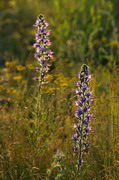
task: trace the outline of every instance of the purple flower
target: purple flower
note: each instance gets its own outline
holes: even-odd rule
[[[89,124],[89,121],[86,117],[83,121],[84,124],[87,125]]]
[[[80,128],[80,123],[76,124],[74,124],[74,128],[78,128],[76,129]]]
[[[84,82],[84,78],[80,78],[81,83],[83,83]]]
[[[51,35],[50,34],[50,30],[47,30],[47,32],[46,30],[44,34],[47,36]]]
[[[90,97],[92,93],[90,92],[92,91],[88,91],[86,94],[87,97]]]
[[[77,104],[75,105],[79,106],[82,106],[82,102],[79,100],[74,102]]]
[[[83,96],[83,98],[81,95],[80,100],[83,104],[86,100],[86,97]]]
[[[83,73],[82,72],[78,74],[78,76],[80,79],[83,78]]]
[[[79,134],[77,132],[73,137],[72,135],[72,139],[77,140],[78,140]]]
[[[40,46],[38,45],[40,44],[37,43],[33,44],[34,49],[35,48]]]
[[[89,147],[89,142],[85,142],[83,143],[84,145],[84,151],[88,151]]]
[[[45,52],[46,50],[46,48],[40,48],[40,51]]]
[[[89,127],[87,126],[85,130],[85,131],[87,134],[90,130],[91,132],[91,127]]]
[[[47,61],[44,59],[38,59],[39,62],[43,64]]]
[[[39,58],[41,56],[37,53],[36,53],[33,55],[37,58]]]
[[[82,114],[82,112],[81,108],[77,108],[75,115],[77,118]]]
[[[89,106],[84,106],[83,108],[83,112],[87,112],[90,108]]]
[[[88,77],[89,72],[90,71],[86,70],[84,72]]]
[[[79,80],[78,80],[76,84],[77,84],[76,93],[78,100],[75,101],[77,108],[75,114],[76,117],[78,122],[74,125],[75,133],[73,137],[72,135],[72,138],[75,144],[73,148],[75,153],[77,154],[77,163],[78,169],[79,171],[79,166],[82,165],[83,161],[83,158],[84,152],[87,152],[89,148],[89,144],[88,142],[84,142],[87,140],[89,132],[91,129],[91,127],[89,126],[91,118],[92,118],[92,114],[90,112],[90,104],[92,99],[91,96],[92,94],[89,87],[89,81],[91,77],[91,75],[89,75],[89,69],[87,65],[83,65],[81,71],[78,75]]]
[[[82,86],[80,81],[77,81],[77,86],[81,87]]]
[[[79,166],[82,165],[83,161],[84,160],[80,159],[79,158],[78,163]]]
[[[93,115],[89,113],[87,115],[86,113],[86,117],[89,121],[93,116]]]
[[[88,87],[87,85],[85,86],[83,86],[82,89],[84,91],[86,91]]]
[[[83,135],[84,138],[86,138],[88,134],[89,133],[84,132]]]
[[[75,144],[73,148],[73,149],[75,153],[78,151],[78,148]]]
[[[38,67],[36,67],[36,71],[40,71],[40,68]]]
[[[79,95],[81,95],[81,90],[80,92],[77,88],[76,90],[76,94]]]
[[[87,77],[87,81],[90,81],[92,76],[90,75],[88,76]]]
[[[35,35],[35,39],[36,41],[33,45],[33,46],[36,50],[36,53],[34,55],[38,62],[38,64],[36,70],[38,74],[39,78],[38,77],[39,83],[39,85],[37,86],[42,87],[40,86],[44,83],[45,79],[45,77],[46,73],[50,70],[49,69],[48,67],[50,66],[49,61],[49,60],[53,59],[53,53],[52,51],[48,49],[50,45],[51,44],[49,39],[48,36],[49,36],[51,31],[50,30],[46,30],[46,28],[48,25],[48,24],[45,20],[43,15],[39,15],[36,21],[34,26],[36,27],[37,31]]]

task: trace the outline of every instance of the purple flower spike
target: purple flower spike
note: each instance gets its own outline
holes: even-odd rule
[[[45,79],[46,74],[49,70],[48,66],[49,67],[50,66],[49,61],[49,60],[53,59],[53,53],[52,51],[48,49],[51,43],[48,37],[50,34],[50,30],[46,30],[46,28],[48,25],[48,24],[45,20],[43,15],[39,15],[36,21],[34,26],[37,28],[37,31],[35,35],[35,39],[36,41],[33,46],[36,49],[36,53],[34,55],[37,60],[38,60],[37,63],[38,63],[36,69],[36,70],[38,74],[38,83],[39,81],[38,87],[41,87],[44,82],[46,78]],[[36,79],[35,77],[34,79]]]
[[[76,152],[77,162],[77,166],[79,171],[79,166],[81,166],[83,162],[83,157],[85,152],[87,152],[89,148],[89,144],[87,141],[89,132],[91,131],[91,127],[89,126],[91,118],[92,118],[92,114],[90,112],[90,107],[92,99],[91,94],[92,96],[92,94],[89,87],[89,81],[91,77],[91,75],[89,75],[89,69],[87,65],[83,65],[81,71],[78,75],[79,80],[77,82],[77,87],[75,91],[77,96],[77,99],[79,99],[75,101],[77,108],[75,113],[77,124],[74,125],[75,133],[73,137],[72,135],[72,138],[74,142],[74,147],[73,147],[75,154]]]

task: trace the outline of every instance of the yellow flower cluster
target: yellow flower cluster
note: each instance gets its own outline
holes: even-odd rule
[[[16,65],[16,69],[19,71],[23,71],[27,69],[25,68],[32,70],[30,69],[34,69],[34,66],[30,63],[28,62],[27,61],[25,66],[21,65],[19,65],[17,60],[12,60],[14,61],[6,61],[5,66],[8,68],[15,67]]]
[[[21,65],[17,65],[16,68],[18,71],[23,71],[27,68],[26,67]]]
[[[6,61],[5,65],[8,67],[13,67],[17,64],[19,63],[15,60],[13,61],[9,62],[11,61]]]
[[[7,89],[7,93],[11,93],[9,94],[13,93],[16,93],[16,89],[13,87],[11,87]]]
[[[14,76],[13,79],[16,80],[21,80],[22,78],[22,76],[20,75],[16,76]]]
[[[54,90],[55,92],[55,88],[46,86],[42,86],[42,92],[45,93],[52,93]]]
[[[25,65],[22,65],[18,63],[18,60],[13,60],[11,61],[6,61],[5,64],[6,67],[1,69],[1,72],[0,72],[2,75],[0,79],[0,89],[1,93],[4,92],[6,92],[6,96],[7,98],[11,98],[13,96],[11,96],[12,94],[16,96],[14,97],[17,98],[21,97],[22,92],[21,89],[23,89],[24,86],[27,85],[27,79],[25,79],[25,73],[23,73],[27,70],[31,70],[35,68],[34,67],[28,60]]]
[[[70,78],[66,77],[61,73],[60,72],[54,82],[56,84],[62,88],[63,87],[67,87],[70,82]]]

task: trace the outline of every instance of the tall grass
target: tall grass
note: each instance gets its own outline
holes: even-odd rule
[[[56,150],[60,149],[65,155],[63,166],[65,166],[62,179],[76,179],[75,174],[75,158],[73,158],[71,137],[73,133],[74,113],[75,110],[74,97],[75,80],[70,77],[71,83],[68,78],[64,77],[63,82],[67,81],[61,88],[61,84],[58,82],[57,71],[52,74],[53,79],[49,83],[43,94],[43,101],[41,113],[39,117],[39,133],[37,141],[37,147],[35,144],[36,140],[35,131],[36,123],[35,119],[36,111],[35,101],[34,97],[38,98],[37,95],[34,91],[35,87],[32,87],[28,95],[23,96],[21,100],[16,99],[12,104],[1,106],[0,118],[1,134],[0,138],[1,146],[1,156],[0,167],[1,171],[0,178],[3,179],[45,179],[47,176],[47,170],[51,168],[52,161]],[[95,95],[95,99],[92,111],[93,111],[95,117],[92,122],[93,131],[90,136],[90,141],[92,142],[92,146],[88,155],[86,155],[80,176],[78,179],[83,179],[87,180],[92,179],[118,179],[118,129],[119,114],[118,107],[119,103],[118,94],[118,89],[119,85],[118,80],[118,69],[114,69],[112,73],[102,67],[93,71],[92,89]],[[54,179],[57,172],[53,171],[50,176],[50,179]]]

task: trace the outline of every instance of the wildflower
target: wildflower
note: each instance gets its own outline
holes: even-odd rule
[[[7,67],[12,67],[16,66],[17,62],[15,59],[14,61],[9,62],[11,61],[6,61],[5,64]]]
[[[61,87],[59,88],[63,88],[67,87],[70,81],[71,80],[67,77],[66,77],[61,73],[60,72],[57,76],[57,77],[54,82],[56,84],[59,86]]]
[[[37,28],[37,31],[35,35],[35,39],[36,41],[33,46],[34,47],[36,51],[34,55],[37,60],[37,65],[36,70],[38,74],[38,76],[33,79],[38,80],[38,87],[41,87],[44,82],[46,78],[46,75],[49,70],[49,66],[50,66],[49,62],[52,58],[53,60],[53,53],[50,49],[49,51],[48,49],[51,44],[51,43],[48,37],[50,34],[50,30],[46,30],[46,29],[48,25],[48,23],[46,23],[43,15],[39,15],[36,21],[34,26]]]
[[[12,94],[16,93],[16,91],[14,87],[11,87],[7,89],[7,93],[11,93]]]
[[[16,68],[18,71],[24,71],[26,68],[25,67],[21,65],[17,65]]]
[[[89,142],[87,141],[88,137],[88,133],[91,131],[91,127],[89,126],[91,118],[92,118],[92,114],[90,112],[90,103],[92,99],[91,96],[92,94],[89,88],[89,81],[91,77],[91,75],[89,75],[89,69],[87,65],[83,65],[81,71],[78,75],[79,80],[77,83],[76,94],[78,98],[79,99],[75,102],[77,107],[75,114],[77,120],[77,124],[74,125],[75,130],[75,134],[72,138],[74,142],[73,150],[77,157],[77,164],[78,170],[81,165],[82,165],[83,161],[83,159],[84,153],[88,151],[89,147]]]
[[[13,79],[16,80],[21,80],[22,78],[22,76],[20,75],[16,76],[14,76]]]

